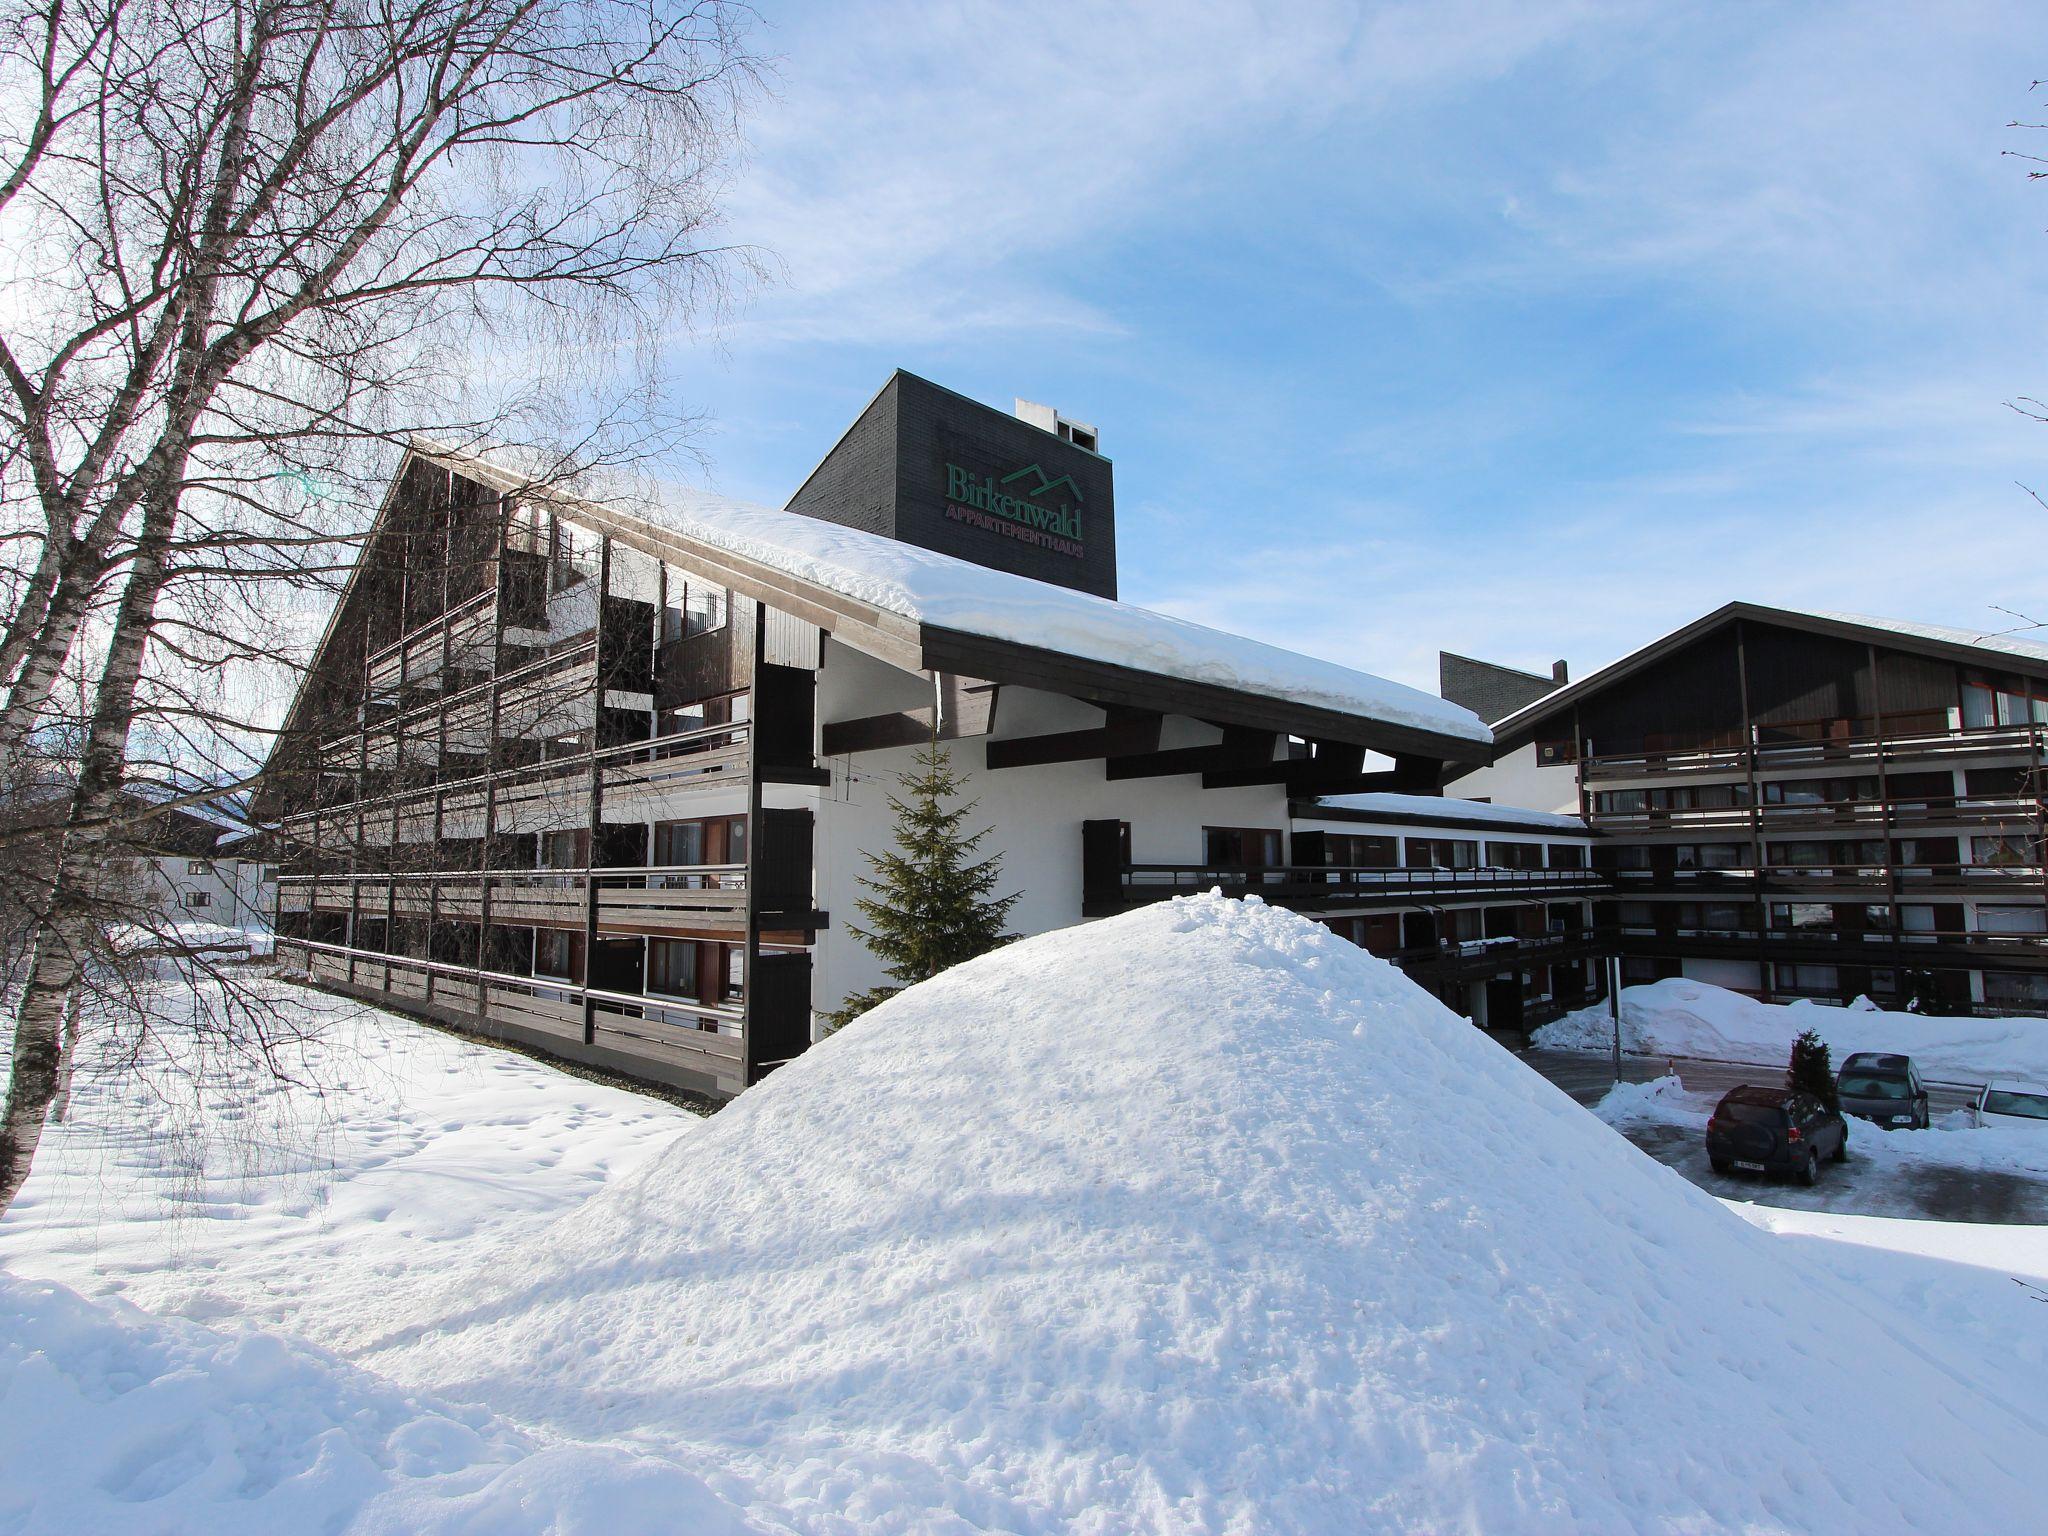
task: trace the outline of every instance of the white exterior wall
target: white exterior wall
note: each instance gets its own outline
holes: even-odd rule
[[[1569,815],[1580,814],[1576,766],[1569,764],[1542,765],[1537,762],[1535,743],[1525,744],[1487,768],[1481,768],[1452,781],[1445,789],[1446,796],[1488,800],[1495,804]]]
[[[276,896],[273,867],[258,860],[164,854],[150,857],[147,864],[145,902],[164,922],[210,922],[233,928],[268,931]],[[205,896],[206,906],[188,906],[188,897],[194,893]],[[193,873],[195,864],[205,872]]]
[[[1098,819],[1129,821],[1135,862],[1198,864],[1204,859],[1204,826],[1239,826],[1287,830],[1287,796],[1280,785],[1206,791],[1196,774],[1109,781],[1100,759],[988,771],[985,741],[1100,725],[1101,711],[1061,696],[1005,685],[1000,693],[993,735],[946,742],[965,797],[978,802],[967,828],[990,828],[981,852],[1003,856],[999,894],[1022,893],[1009,918],[1010,932],[1027,936],[1082,921],[1082,822]],[[812,1007],[828,1012],[851,994],[887,982],[880,963],[849,930],[870,864],[863,854],[891,846],[895,824],[887,797],[899,791],[895,775],[914,768],[916,748],[906,747],[831,759],[832,785],[823,791],[767,786],[764,803],[782,806],[810,805],[816,812],[815,857],[817,905],[831,916],[813,951]],[[819,719],[829,721],[927,705],[929,684],[840,646],[828,645],[826,665],[819,675]],[[1161,747],[1195,745],[1219,739],[1220,732],[1198,722],[1168,718]]]

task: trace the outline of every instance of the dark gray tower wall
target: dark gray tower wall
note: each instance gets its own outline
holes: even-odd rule
[[[788,509],[989,566],[1114,599],[1117,589],[1112,467],[1109,460],[1002,412],[899,370],[787,503]]]
[[[1564,662],[1559,661],[1549,678],[1517,669],[1440,651],[1440,697],[1468,708],[1488,723],[1498,721],[1556,690],[1568,681]]]

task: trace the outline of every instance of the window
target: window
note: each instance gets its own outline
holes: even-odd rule
[[[1936,837],[1903,837],[1896,840],[1897,863],[1908,866],[1956,865],[1960,858],[1958,840],[1953,836]]]
[[[1281,862],[1281,833],[1271,829],[1204,827],[1205,863],[1214,868],[1242,867],[1263,868],[1279,866]]]
[[[1391,836],[1372,835],[1328,834],[1325,841],[1327,863],[1334,866],[1354,868],[1389,869],[1398,866],[1396,840]]]
[[[1445,870],[1477,868],[1477,840],[1419,838],[1410,836],[1406,841],[1406,867],[1413,869],[1434,869]]]
[[[1552,844],[1549,849],[1549,860],[1551,868],[1583,869],[1586,864],[1586,849],[1580,845],[1564,844]]]
[[[1983,976],[1986,1002],[1994,1004],[2037,1006],[2048,1003],[2048,973],[2007,973],[1986,971]]]
[[[583,852],[588,832],[581,830],[557,830],[541,834],[540,849],[543,866],[550,869],[571,870],[583,868]]]
[[[700,943],[687,940],[650,939],[648,943],[647,988],[649,992],[694,1001],[701,1000]]]
[[[1976,836],[1972,840],[1973,859],[1976,864],[1997,867],[2034,867],[2040,863],[2039,839],[2021,834]]]
[[[536,931],[535,942],[534,971],[536,975],[565,980],[575,980],[575,968],[582,937],[562,930],[542,929]]]
[[[720,995],[725,1003],[737,1005],[743,1000],[744,994],[746,951],[744,946],[735,945],[720,946],[722,965]]]
[[[659,866],[685,866],[736,864],[745,862],[746,820],[742,815],[656,823],[654,831],[654,865]]]
[[[1771,909],[1773,927],[1798,931],[1829,931],[1835,926],[1835,911],[1832,903],[1775,903]]]
[[[1543,867],[1543,849],[1540,843],[1500,842],[1488,841],[1487,854],[1489,864],[1494,867],[1508,869],[1537,869]]]
[[[665,643],[724,629],[728,622],[730,607],[728,589],[693,578],[686,578],[670,567],[666,602],[664,606],[662,636]]]
[[[1813,964],[1780,964],[1775,967],[1778,991],[1808,994],[1830,994],[1839,990],[1839,975],[1836,966]]]
[[[565,592],[596,576],[599,570],[601,555],[601,541],[599,536],[558,520],[555,525],[552,590],[557,593]]]
[[[208,876],[214,873],[214,866],[211,861],[195,859],[187,861],[187,874],[193,876]]]
[[[182,904],[186,909],[205,909],[211,906],[211,894],[204,891],[190,891],[183,893]]]
[[[2048,935],[2048,906],[2014,906],[1980,905],[1977,909],[1977,931],[1988,934],[2027,935]]]
[[[1596,813],[1607,815],[1623,815],[1642,814],[1647,808],[1647,792],[1639,789],[1597,792],[1594,797]]]

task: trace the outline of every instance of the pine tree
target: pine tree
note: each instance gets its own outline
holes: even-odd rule
[[[1009,941],[1002,927],[1019,894],[992,896],[1000,877],[1001,857],[973,858],[989,829],[967,834],[961,829],[978,802],[953,805],[962,783],[951,767],[949,753],[935,738],[917,752],[917,768],[897,776],[904,795],[888,797],[895,816],[895,847],[880,854],[865,853],[873,873],[859,883],[873,894],[855,903],[867,926],[848,927],[879,959],[894,983],[852,996],[827,1020],[830,1031],[840,1028],[897,992]]]
[[[1830,1048],[1817,1032],[1810,1029],[1799,1034],[1792,1046],[1786,1081],[1791,1090],[1811,1095],[1831,1110],[1838,1108],[1838,1093],[1831,1062]]]

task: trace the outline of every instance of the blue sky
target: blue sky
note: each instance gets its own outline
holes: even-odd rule
[[[730,235],[770,251],[780,271],[716,334],[675,342],[666,361],[676,400],[709,415],[698,480],[779,505],[895,366],[1000,406],[1021,394],[1099,424],[1115,469],[1124,597],[1433,688],[1439,646],[1543,670],[1560,655],[1579,673],[1731,598],[1866,611],[1991,630],[2012,624],[1993,605],[2048,611],[2048,518],[2017,482],[2048,492],[2048,433],[2003,403],[2048,390],[2048,196],[2003,149],[2048,151],[2008,122],[2048,116],[2021,6],[1496,4],[1097,7],[760,3],[777,74],[728,197]]]

